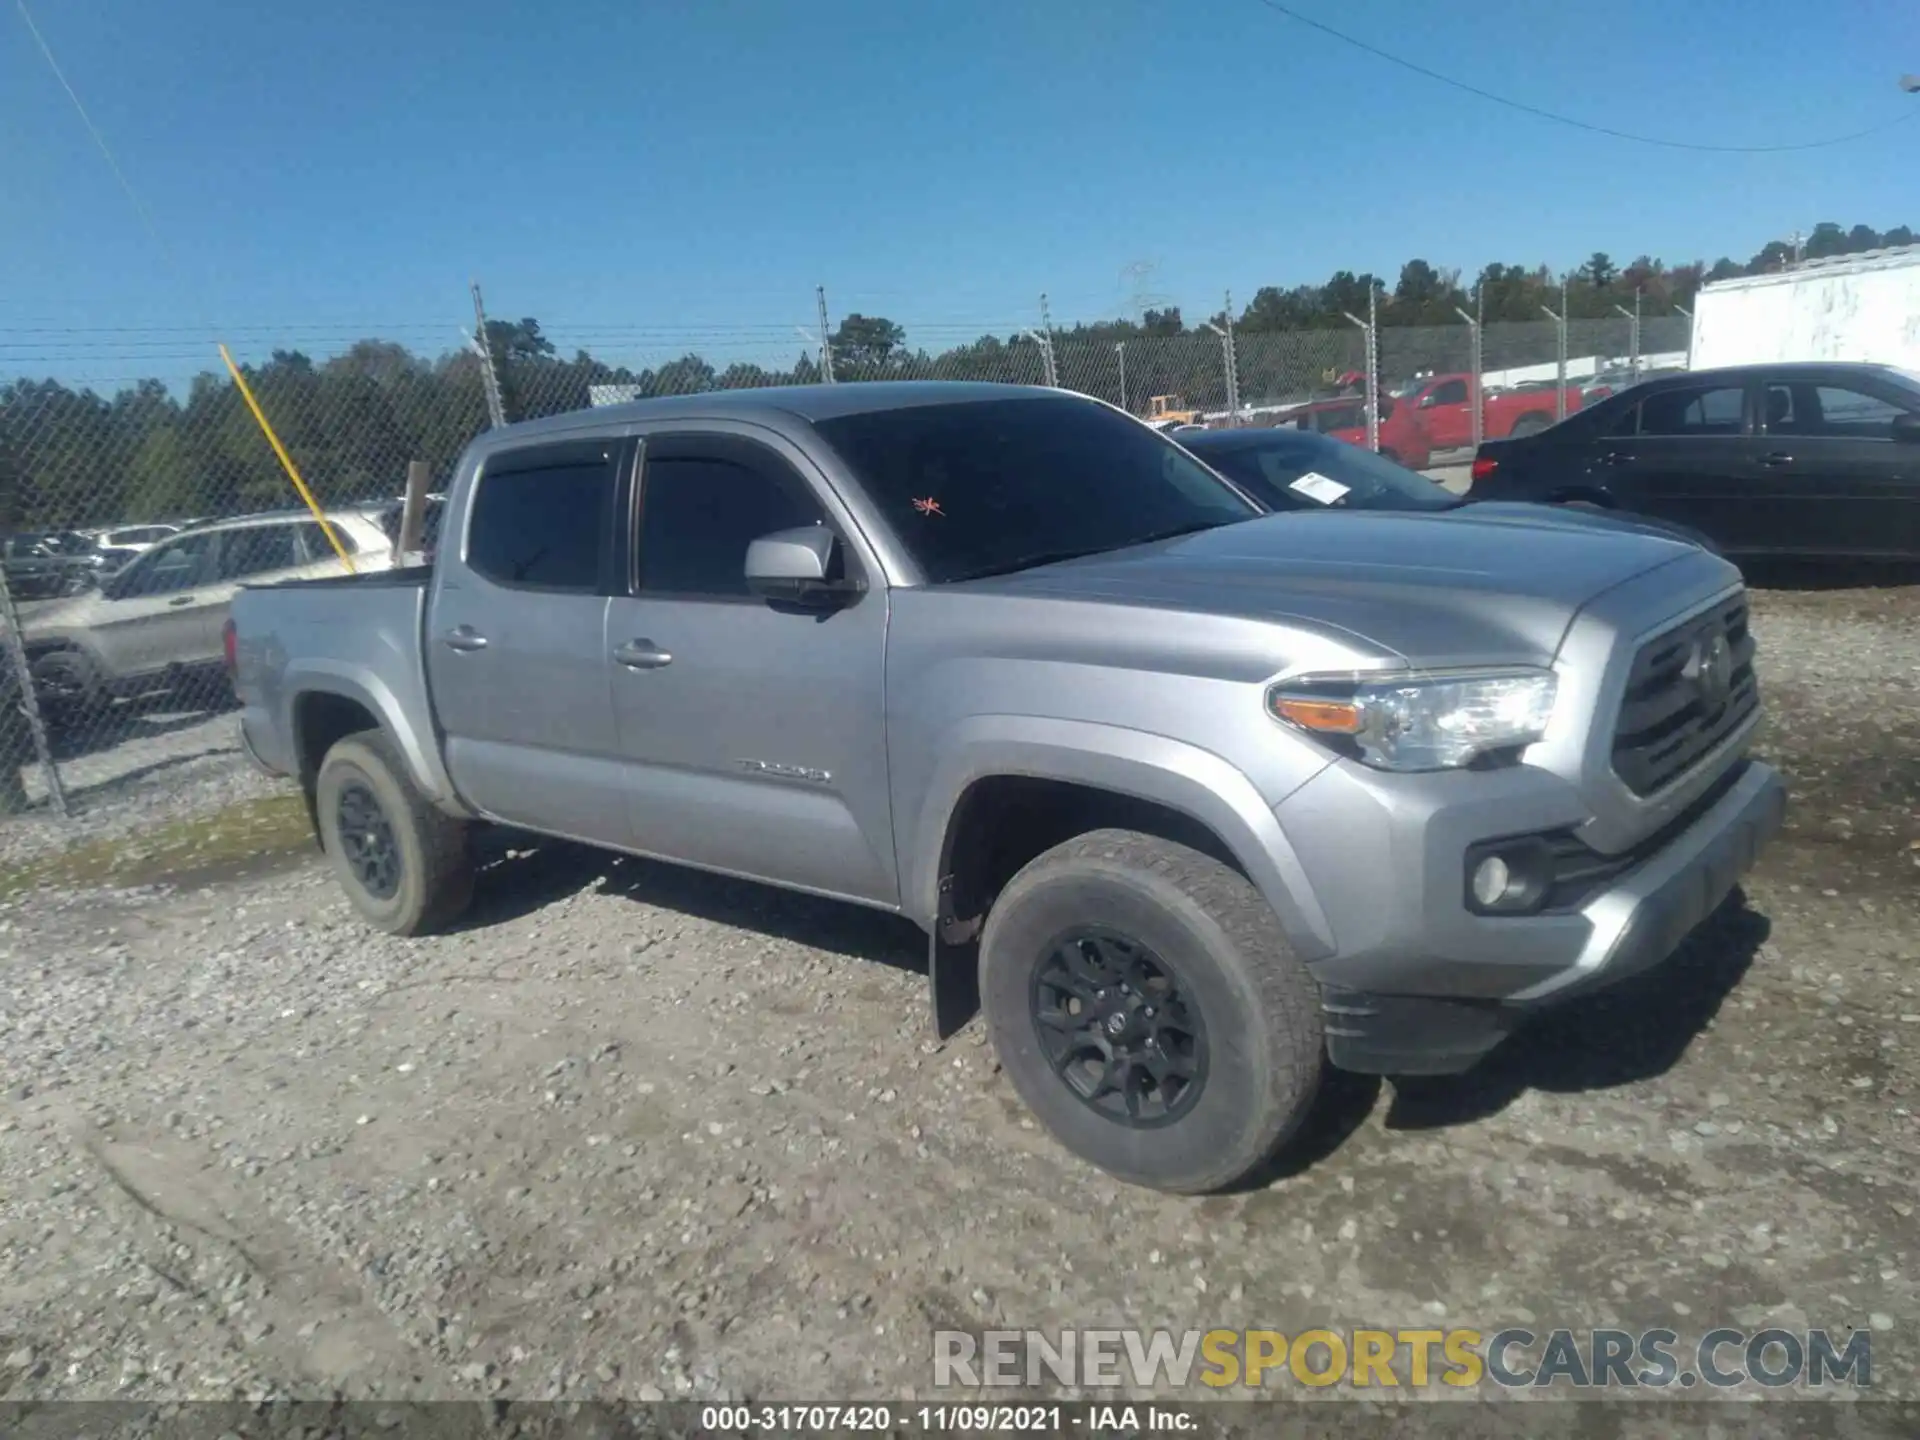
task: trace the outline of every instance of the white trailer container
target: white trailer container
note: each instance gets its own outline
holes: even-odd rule
[[[1878,362],[1920,371],[1920,245],[1809,262],[1786,272],[1722,281],[1703,286],[1696,300],[1691,365],[1696,368],[1743,364],[1806,361]]]

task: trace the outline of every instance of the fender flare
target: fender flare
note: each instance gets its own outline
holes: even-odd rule
[[[283,679],[287,697],[283,722],[296,756],[301,752],[301,740],[296,717],[301,697],[313,694],[327,694],[354,701],[370,712],[381,729],[394,741],[408,767],[415,785],[436,807],[457,818],[474,818],[459,802],[433,735],[423,735],[407,719],[407,706],[380,675],[367,668],[324,658],[302,661],[289,667]]]
[[[955,976],[942,974],[943,945],[940,939],[940,885],[949,855],[954,821],[962,796],[979,779],[1008,775],[1075,783],[1165,805],[1208,827],[1223,842],[1274,911],[1301,960],[1311,961],[1335,953],[1335,936],[1297,855],[1271,807],[1247,776],[1215,753],[1169,738],[1096,722],[985,714],[966,719],[941,736],[933,751],[939,756],[914,823],[902,895],[908,915],[930,931],[930,973],[938,1028],[943,1035],[958,1027],[951,1000]]]

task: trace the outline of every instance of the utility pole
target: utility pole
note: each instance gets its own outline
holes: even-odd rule
[[[1368,390],[1366,407],[1369,449],[1377,453],[1379,449],[1379,392],[1380,388],[1377,309],[1379,284],[1378,279],[1370,279],[1367,333],[1367,380]]]
[[[1563,283],[1563,310],[1557,315],[1550,307],[1542,306],[1542,311],[1555,323],[1557,346],[1556,423],[1565,419],[1566,409],[1567,327],[1564,306],[1565,288]]]
[[[1223,320],[1225,325],[1226,359],[1229,412],[1228,428],[1238,428],[1240,421],[1240,400],[1237,371],[1237,351],[1233,329],[1231,294],[1229,289],[1223,293]]]
[[[1636,287],[1634,307],[1631,311],[1616,302],[1612,308],[1630,321],[1629,344],[1629,368],[1632,379],[1637,382],[1640,371],[1640,348],[1641,326],[1640,308],[1641,292]]]
[[[1468,325],[1470,332],[1470,398],[1472,421],[1472,443],[1477,452],[1483,441],[1483,409],[1481,401],[1483,363],[1483,352],[1480,321],[1456,305],[1455,310]]]
[[[827,304],[823,285],[816,285],[822,379],[826,383],[835,383],[830,338]]]
[[[63,818],[69,816],[69,809],[22,639],[20,621],[4,572],[0,570],[0,626],[4,626],[4,644],[19,685],[18,707],[28,727],[34,752],[41,766],[51,805]],[[17,768],[9,761],[4,785],[0,785],[0,813],[16,813],[27,808],[27,796]]]
[[[1131,414],[1128,403],[1125,363],[1125,341],[1116,342],[1115,348],[1118,358],[1119,376],[1120,408]]]
[[[484,390],[491,428],[503,428],[506,423],[502,394],[496,370],[487,327],[480,286],[476,279],[470,286],[476,321],[474,347],[481,363]]]

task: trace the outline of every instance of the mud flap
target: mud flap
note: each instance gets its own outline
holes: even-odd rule
[[[978,942],[973,940],[957,944],[942,940],[938,925],[930,936],[928,967],[933,1021],[936,1037],[944,1041],[962,1028],[979,1012]]]

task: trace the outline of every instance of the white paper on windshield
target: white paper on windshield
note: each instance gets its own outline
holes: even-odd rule
[[[1309,471],[1290,482],[1289,488],[1325,505],[1333,505],[1351,492],[1349,487],[1319,473]]]

